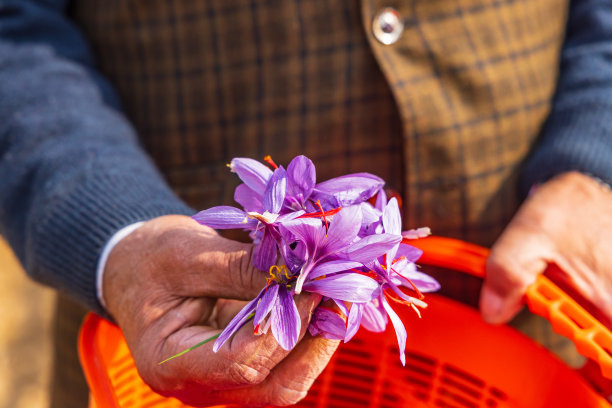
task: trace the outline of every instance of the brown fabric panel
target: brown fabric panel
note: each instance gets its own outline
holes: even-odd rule
[[[567,4],[556,1],[488,0],[394,1],[365,0],[363,4],[363,23],[368,33],[375,13],[384,6],[394,6],[405,20],[405,32],[398,42],[390,46],[380,45],[370,33],[369,38],[373,50],[392,86],[404,123],[404,156],[406,165],[405,206],[408,225],[429,225],[435,234],[458,237],[489,246],[518,207],[516,179],[520,164],[533,143],[548,112],[556,81],[559,53],[564,33]]]

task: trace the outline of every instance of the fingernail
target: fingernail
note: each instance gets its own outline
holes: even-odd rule
[[[500,314],[502,310],[503,300],[500,295],[496,292],[487,289],[483,289],[481,297],[480,306],[482,316],[485,321],[492,324],[496,324],[500,323]]]

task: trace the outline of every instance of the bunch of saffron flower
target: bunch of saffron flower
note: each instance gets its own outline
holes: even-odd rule
[[[228,166],[244,182],[236,188],[234,198],[243,207],[219,206],[199,212],[193,218],[200,223],[215,229],[241,229],[249,231],[254,244],[252,263],[255,267],[269,273],[266,285],[257,296],[240,311],[217,338],[213,348],[215,352],[239,329],[252,321],[255,335],[271,331],[281,347],[288,351],[297,344],[301,322],[293,296],[302,292],[317,293],[323,297],[322,305],[315,310],[308,329],[311,334],[348,342],[361,326],[373,332],[383,332],[390,318],[397,336],[401,360],[404,365],[406,332],[402,322],[390,304],[390,300],[412,307],[419,314],[417,307],[426,307],[421,293],[437,290],[440,286],[434,279],[416,269],[415,261],[422,255],[420,250],[406,243],[428,234],[428,228],[401,232],[401,215],[396,197],[388,200],[383,188],[385,181],[369,173],[355,173],[316,183],[316,170],[311,160],[304,156],[297,156],[285,169],[266,157],[267,166],[253,159],[235,157]]]

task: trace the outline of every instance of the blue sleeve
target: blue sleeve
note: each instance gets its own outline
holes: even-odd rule
[[[560,74],[551,112],[532,155],[527,160],[522,179],[522,187],[525,192],[533,185],[546,180],[559,173],[575,170],[590,174],[612,184],[612,3],[608,0],[583,0],[571,2],[566,37],[561,56]]]
[[[68,294],[93,310],[103,313],[96,298],[95,275],[97,261],[104,245],[117,229],[134,222],[172,213],[191,214],[192,210],[174,195],[138,143],[134,130],[119,110],[118,99],[109,84],[95,71],[88,47],[81,34],[65,16],[66,0],[1,0],[0,5],[0,232],[9,242],[29,275]]]

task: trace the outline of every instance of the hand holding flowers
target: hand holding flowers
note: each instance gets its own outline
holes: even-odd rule
[[[424,306],[419,293],[437,289],[437,283],[417,270],[414,263],[421,253],[404,242],[423,235],[421,230],[402,233],[398,206],[395,199],[388,200],[382,191],[383,180],[369,174],[348,175],[317,184],[314,165],[302,155],[292,161],[286,170],[273,164],[273,170],[251,159],[234,159],[231,166],[244,183],[237,188],[234,198],[243,208],[217,207],[197,214],[194,218],[205,226],[181,216],[160,217],[150,221],[121,241],[111,253],[104,275],[104,291],[108,310],[122,329],[141,376],[156,391],[194,405],[224,403],[288,405],[300,400],[331,357],[340,340],[348,341],[361,326],[374,331],[383,331],[390,318],[397,332],[402,357],[405,329],[390,304],[395,301],[414,306]],[[254,246],[223,239],[212,228],[240,228],[250,231]],[[191,352],[187,358],[178,358],[159,366],[157,362],[218,335],[215,342],[207,342]],[[377,201],[372,205],[366,201],[375,195]]]
[[[253,327],[242,327],[216,354],[212,350],[213,342],[206,343],[183,358],[177,358],[160,366],[159,361],[220,333],[249,300],[255,297],[266,284],[266,275],[252,267],[251,261],[253,246],[222,238],[212,229],[202,226],[186,216],[166,216],[151,220],[121,241],[111,253],[104,275],[104,290],[107,309],[121,328],[140,374],[147,384],[162,395],[175,397],[188,404],[196,406],[233,403],[244,405],[283,405],[292,404],[303,398],[314,380],[326,365],[339,342],[309,335],[307,329],[310,317],[320,300],[320,295],[306,293],[293,297],[301,320],[297,344],[291,352],[284,350],[271,334],[253,336]]]

